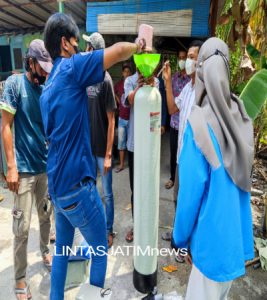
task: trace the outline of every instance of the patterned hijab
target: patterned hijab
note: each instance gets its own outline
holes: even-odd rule
[[[219,144],[225,169],[235,184],[242,190],[249,192],[251,188],[251,175],[254,152],[253,128],[252,123],[246,112],[242,101],[236,96],[231,94],[229,80],[230,75],[229,66],[229,53],[228,46],[221,40],[217,38],[209,38],[202,46],[199,53],[196,77],[196,104],[193,108],[189,120],[194,133],[194,138],[198,146],[214,169],[219,167],[220,163],[211,140],[208,129],[208,124],[213,131]]]

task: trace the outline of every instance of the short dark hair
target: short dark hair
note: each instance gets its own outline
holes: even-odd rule
[[[123,64],[122,68],[122,72],[123,71],[128,68],[131,72],[131,66],[128,64]]]
[[[204,42],[200,40],[194,40],[190,43],[189,48],[194,47],[198,47],[198,49],[199,51]]]
[[[68,40],[73,37],[79,39],[79,29],[77,25],[72,17],[62,13],[55,13],[47,20],[44,31],[44,40],[45,46],[50,55],[53,60],[60,56],[61,50],[61,40],[63,36]]]

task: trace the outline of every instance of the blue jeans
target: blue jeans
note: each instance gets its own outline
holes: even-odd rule
[[[107,263],[107,248],[106,229],[105,216],[103,206],[95,185],[94,182],[90,181],[83,186],[77,188],[63,197],[55,198],[52,199],[55,207],[56,231],[56,244],[53,259],[51,279],[51,283],[50,300],[60,300],[64,299],[64,289],[68,263],[68,258],[67,247],[72,247],[75,227],[79,229],[86,241],[92,247],[92,254],[91,252],[92,261],[90,275],[90,284],[100,287],[104,286]]]
[[[118,150],[126,150],[127,139],[128,123],[130,121],[119,118],[118,127]]]
[[[107,236],[109,233],[113,233],[114,213],[114,199],[112,187],[112,169],[111,167],[107,174],[103,175],[104,169],[104,158],[102,157],[98,157],[97,155],[96,159],[98,168],[99,168],[101,176],[102,186],[104,198],[106,214],[107,228]]]

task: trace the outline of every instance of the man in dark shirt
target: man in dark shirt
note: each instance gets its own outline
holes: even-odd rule
[[[114,200],[112,188],[112,148],[114,139],[115,117],[116,103],[112,80],[110,75],[106,70],[104,81],[93,86],[89,86],[87,90],[89,102],[89,109],[91,121],[91,142],[93,154],[96,157],[97,165],[101,175],[103,193],[105,200],[108,246],[111,247],[113,243],[114,204]],[[94,33],[89,36],[83,35],[83,37],[87,43],[87,51],[99,50],[105,48],[105,42],[101,34],[98,33]]]
[[[122,67],[122,79],[116,84],[114,89],[115,91],[115,95],[117,103],[119,106],[119,112],[118,133],[118,147],[120,158],[120,163],[117,169],[116,170],[116,174],[124,169],[124,165],[125,151],[127,148],[126,144],[127,142],[127,136],[128,124],[130,112],[130,108],[123,105],[123,101],[122,97],[124,97],[124,82],[127,77],[131,75],[131,69],[129,65],[125,63]]]

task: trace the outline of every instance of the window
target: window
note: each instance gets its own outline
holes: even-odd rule
[[[1,73],[5,72],[9,72],[12,71],[11,55],[10,46],[0,46],[0,71]],[[2,78],[1,80],[3,80]],[[1,75],[2,77],[2,74]]]
[[[13,51],[14,55],[15,69],[23,69],[22,53],[21,48],[14,48]]]

